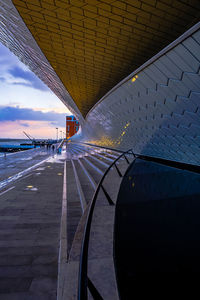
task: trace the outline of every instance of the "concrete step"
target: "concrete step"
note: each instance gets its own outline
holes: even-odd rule
[[[74,154],[80,155],[84,155],[85,153],[85,151],[84,150],[76,149],[78,148],[73,148],[72,150]]]
[[[106,157],[103,155],[99,156],[99,155],[96,151],[95,153],[91,155],[92,158],[93,156],[95,160],[96,160],[107,168],[108,168],[111,163],[113,160],[108,160],[107,157]]]
[[[104,172],[98,167],[96,162],[94,163],[95,162],[91,162],[91,160],[86,157],[83,157],[83,159],[86,163],[88,167],[90,166],[94,171],[95,169],[95,173],[96,172],[102,176],[103,176]]]
[[[115,207],[110,205],[102,189],[100,189],[95,209],[94,221],[92,221],[91,236],[89,251],[89,264],[88,272],[90,278],[103,296],[107,299],[118,299],[113,258],[113,237],[114,215]],[[103,153],[96,148],[88,147],[84,153],[82,153],[82,147],[79,147],[79,150],[75,149],[71,150],[79,156],[81,152],[82,157],[74,161],[74,165],[77,171],[77,175],[84,195],[89,195],[84,198],[86,199],[92,199],[91,197],[108,166],[113,162],[120,153],[114,154],[106,151]],[[64,280],[65,284],[62,288],[62,295],[61,300],[68,299],[76,299],[77,291],[77,286],[79,266],[79,261],[82,238],[89,206],[87,206],[81,218],[76,231],[69,255],[69,258],[65,265],[65,276]],[[117,198],[118,192],[122,178],[117,171],[117,169],[113,166],[104,180],[103,186],[113,202],[115,203]],[[119,171],[123,176],[129,165],[125,158],[121,158],[117,164]],[[127,157],[131,164],[131,159],[127,156]],[[89,294],[89,299],[92,299]]]
[[[101,153],[103,152],[99,153],[96,153],[96,155],[98,158],[103,160],[104,161],[108,163],[112,163],[116,158],[117,157],[113,157],[106,153]]]
[[[59,299],[75,299],[75,294],[71,297],[71,293],[77,292],[77,285],[79,265],[79,259],[82,237],[90,201],[91,201],[97,186],[106,170],[109,166],[121,153],[99,149],[98,147],[85,146],[73,144],[70,144],[66,150],[70,152],[67,164],[67,244],[68,259],[62,265],[62,277],[59,283]],[[110,277],[106,289],[103,294],[108,296],[110,284],[112,286],[111,299],[117,299],[114,270],[112,256],[112,228],[106,223],[110,218],[109,222],[113,223],[114,206],[110,207],[109,203],[103,190],[101,188],[96,207],[96,211],[99,216],[95,215],[96,220],[92,229],[91,229],[95,238],[92,241],[92,253],[90,250],[90,262],[89,271],[91,278],[102,292],[103,282],[96,277],[104,277],[108,275]],[[114,165],[106,177],[103,186],[106,191],[115,204],[118,192],[117,185],[119,188],[122,177],[120,177]],[[121,158],[117,165],[119,171],[123,175],[127,168],[128,164],[125,158]],[[106,254],[108,250],[106,240],[109,233],[109,255]]]
[[[91,200],[94,193],[94,188],[86,173],[84,171],[80,165],[80,164],[78,160],[74,160],[74,163],[77,173],[82,189],[85,199],[86,203],[87,203]]]
[[[118,156],[120,156],[121,153],[120,152],[118,153],[115,152],[115,153],[111,151],[106,151],[104,152],[101,153],[104,154],[108,155],[106,156],[115,160]]]
[[[81,152],[81,149],[80,151],[78,147],[78,150],[76,150],[78,155],[82,154],[84,153],[86,157],[92,157],[95,162],[96,160],[97,164],[101,164],[105,167],[108,168],[109,164],[114,160],[110,158],[108,158],[106,154],[99,155],[99,150],[94,149],[90,148],[91,149],[86,149],[85,152]]]
[[[71,161],[67,161],[66,164],[66,169],[67,177],[66,181],[67,187],[67,254],[70,251],[75,232],[81,216],[82,214],[82,210],[79,193],[77,187],[77,185],[72,164]]]
[[[70,146],[72,147],[73,145],[73,147],[86,150],[91,151],[103,152],[110,153],[110,155],[117,157],[122,153],[118,151],[113,149],[112,150],[110,149],[102,148],[94,145],[80,144],[72,143]]]
[[[82,187],[80,183],[79,177],[77,173],[77,169],[76,168],[73,160],[71,160],[72,165],[75,179],[78,193],[79,194],[79,198],[81,206],[82,212],[83,213],[87,205],[86,202]]]
[[[83,158],[80,159],[80,161],[87,171],[89,175],[93,178],[93,180],[96,184],[97,185],[102,176],[103,172],[97,167],[95,167],[95,165],[87,160],[84,156]]]
[[[84,173],[87,177],[90,182],[90,185],[91,183],[93,189],[94,189],[95,192],[97,185],[95,181],[86,168],[82,161],[83,160],[78,159],[78,162],[80,166]]]
[[[71,247],[78,224],[83,213],[86,207],[88,202],[92,199],[93,194],[96,187],[96,183],[98,183],[106,168],[97,158],[94,165],[92,157],[84,156],[81,160],[73,159],[67,162],[67,253],[71,252],[70,251]],[[70,151],[76,155],[82,152],[72,148]],[[93,176],[95,179],[94,181]]]
[[[77,299],[77,288],[78,284],[79,268],[79,264],[80,254],[82,242],[82,237],[88,212],[89,206],[88,206],[84,212],[84,213],[81,218],[79,223],[77,229],[72,246],[69,256],[69,257],[68,261],[64,264],[63,269],[63,283],[61,287],[60,288],[60,295],[59,300],[64,300],[69,299],[73,300]]]
[[[94,165],[104,173],[105,171],[109,166],[109,165],[104,162],[93,155],[89,155],[85,157],[88,161]]]

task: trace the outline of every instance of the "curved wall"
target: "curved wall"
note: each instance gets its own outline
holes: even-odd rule
[[[200,164],[200,52],[200,22],[182,36],[137,70],[114,88],[105,96],[97,104],[89,113],[87,116],[85,125],[82,130],[82,141],[123,150],[133,148],[135,153],[160,157],[173,160],[182,161],[187,163]]]
[[[18,13],[11,0],[0,0],[0,41],[5,45],[25,63],[38,77],[44,81],[72,112],[80,122],[82,126],[82,135],[77,135],[78,139],[88,142],[124,150],[131,148],[137,153],[161,157],[169,159],[198,164],[200,163],[200,82],[199,72],[200,52],[200,22],[182,36],[116,86],[99,101],[88,114],[85,122],[79,110],[53,69],[40,49]]]

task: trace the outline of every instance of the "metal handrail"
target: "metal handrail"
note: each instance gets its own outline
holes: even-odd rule
[[[124,153],[124,151],[119,149],[112,148],[104,146],[102,146],[94,144],[84,142],[76,141],[72,141],[73,144],[81,144],[92,147],[94,148],[94,147],[98,148],[112,151],[120,153]]]
[[[86,225],[84,229],[83,238],[80,257],[79,275],[78,288],[78,299],[81,300],[87,300],[88,295],[87,288],[89,287],[91,294],[93,294],[96,300],[97,299],[101,300],[103,299],[95,287],[92,283],[87,274],[88,266],[88,252],[89,244],[90,232],[93,214],[94,209],[99,191],[101,187],[110,205],[114,205],[114,202],[113,202],[103,186],[103,182],[106,176],[112,167],[115,166],[119,176],[121,177],[120,174],[121,174],[119,170],[116,165],[116,162],[122,158],[124,156],[127,163],[130,164],[125,155],[126,154],[132,154],[135,158],[135,155],[132,150],[131,148],[129,151],[123,152],[120,156],[116,158],[112,164],[108,167],[101,179],[98,185],[92,200],[90,204],[89,211],[87,216]]]
[[[135,157],[140,159],[158,163],[172,167],[173,167],[184,170],[191,171],[196,173],[200,173],[200,164],[198,165],[196,165],[189,163],[179,161],[171,160],[164,158],[153,156],[143,154],[135,153],[134,152]],[[120,152],[118,153],[127,153],[125,152],[117,149],[100,146],[98,146],[93,144],[83,143],[79,143],[89,145],[94,147],[98,147],[104,149]],[[125,157],[126,159],[126,156]]]

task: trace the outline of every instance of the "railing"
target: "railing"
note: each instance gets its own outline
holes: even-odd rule
[[[155,162],[165,165],[170,166],[168,167],[173,167],[184,170],[191,171],[196,173],[200,173],[200,165],[195,165],[188,163],[179,161],[169,160],[165,158],[158,157],[146,155],[134,153],[135,157],[136,158],[137,158],[148,161]],[[96,145],[83,142],[79,144],[83,144],[91,146],[109,150],[114,151],[121,153],[125,153],[124,151],[117,149],[107,147],[103,146]]]
[[[95,193],[91,202],[86,222],[86,225],[84,230],[83,237],[81,252],[80,259],[79,275],[78,290],[78,299],[81,300],[87,300],[88,296],[88,287],[90,291],[90,292],[94,299],[99,300],[103,300],[102,296],[100,294],[92,282],[88,277],[88,253],[90,233],[91,226],[94,209],[99,191],[100,191],[100,187],[102,189],[110,205],[114,205],[113,201],[107,192],[103,185],[103,182],[106,176],[110,170],[113,166],[115,167],[118,174],[121,178],[123,176],[116,163],[119,160],[123,157],[124,157],[126,161],[130,166],[130,163],[126,155],[130,154],[134,156],[135,158],[135,155],[132,150],[133,149],[131,149],[127,151],[122,153],[108,168],[105,172],[99,183]]]
[[[93,147],[102,149],[107,150],[109,150],[120,153],[124,153],[125,151],[119,149],[113,148],[108,147],[104,146],[97,145],[85,142],[76,141],[72,141],[72,143],[77,144],[82,144],[84,145]]]
[[[65,139],[61,140],[61,141],[57,147],[56,151],[58,151],[56,152],[60,154],[62,150],[62,148],[64,144],[66,141],[66,139]]]

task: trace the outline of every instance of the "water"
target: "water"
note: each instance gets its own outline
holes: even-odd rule
[[[26,142],[30,143],[29,142],[31,143],[31,141],[27,139],[1,139],[0,137],[0,146],[5,145],[16,145],[16,146],[21,144],[22,143],[28,143]]]
[[[31,141],[27,139],[1,139],[0,137],[0,147],[3,146],[18,146],[22,143],[29,143],[29,141],[31,145]],[[0,152],[0,157],[5,156],[3,155],[5,154]],[[7,153],[7,155],[11,155],[12,154],[16,152],[14,152],[12,153]]]

